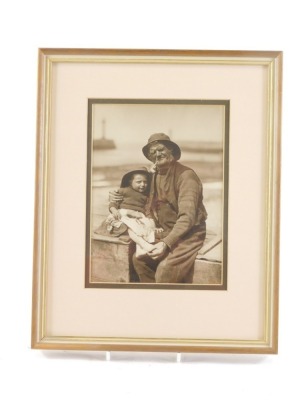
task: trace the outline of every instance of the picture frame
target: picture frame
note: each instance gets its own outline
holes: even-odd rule
[[[278,348],[280,177],[281,101],[282,83],[282,51],[232,51],[89,49],[39,49],[35,218],[32,317],[32,348],[36,349],[237,353],[277,354]],[[220,228],[220,238],[206,236],[201,255],[193,265],[193,271],[199,271],[200,280],[181,283],[131,281],[127,256],[114,257],[128,247],[95,233],[96,215],[104,216],[104,211],[99,212],[96,190],[109,180],[105,192],[122,177],[130,163],[118,162],[125,153],[134,159],[133,168],[139,167],[137,147],[123,152],[125,144],[137,144],[146,158],[152,143],[171,143],[172,157],[179,138],[191,141],[193,147],[197,141],[215,141],[217,157],[213,162],[197,156],[188,162],[203,172],[204,203],[207,199],[208,177],[218,186],[218,200],[213,202],[206,221],[207,231],[216,215],[214,228]],[[124,139],[117,154],[118,163],[110,163],[113,156],[95,152],[97,129],[109,122],[114,126],[115,140]],[[168,126],[180,132],[156,137],[161,139],[151,142],[149,135],[166,130]],[[208,252],[221,248],[218,258],[212,258]],[[124,259],[125,278],[120,279],[120,269]],[[223,277],[211,285],[211,275]],[[114,264],[108,267],[110,257],[114,258]],[[218,126],[213,140],[214,124]],[[167,245],[167,252],[176,251]],[[221,167],[213,172],[212,165]],[[187,144],[181,141],[179,148]]]

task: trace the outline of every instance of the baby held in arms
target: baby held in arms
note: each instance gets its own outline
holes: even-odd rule
[[[119,221],[125,224],[128,228],[128,233],[130,237],[136,244],[136,257],[142,257],[153,249],[153,244],[155,241],[155,232],[159,232],[162,230],[155,227],[155,223],[154,220],[145,216],[145,211],[148,197],[151,175],[146,169],[141,169],[139,170],[134,170],[127,173],[122,178],[120,187],[118,190],[119,197],[123,199],[119,201],[110,201],[109,208],[111,215],[108,219],[111,219],[111,223],[113,224]]]

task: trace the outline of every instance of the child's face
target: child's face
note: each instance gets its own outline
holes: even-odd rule
[[[139,174],[135,174],[132,179],[131,182],[131,188],[141,193],[143,193],[146,191],[148,184],[147,178],[145,175]]]

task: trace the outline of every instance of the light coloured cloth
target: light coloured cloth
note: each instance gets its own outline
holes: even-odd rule
[[[154,243],[155,239],[155,224],[153,219],[148,218],[143,214],[142,218],[136,218],[128,216],[128,210],[124,209],[119,209],[120,214],[121,216],[120,221],[122,222],[136,234],[136,235],[141,237],[149,243]]]

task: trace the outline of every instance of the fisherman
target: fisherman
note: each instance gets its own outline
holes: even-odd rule
[[[139,258],[133,255],[133,264],[141,282],[148,283],[193,283],[194,263],[198,252],[203,245],[206,235],[206,225],[207,213],[203,203],[203,190],[201,181],[194,171],[178,162],[181,156],[181,149],[176,143],[170,140],[169,136],[163,133],[154,133],[149,138],[148,142],[142,149],[144,156],[154,164],[154,172],[152,176],[148,205],[150,213],[156,224],[161,229],[157,236],[157,241],[153,246],[152,250],[148,252],[146,256]]]

